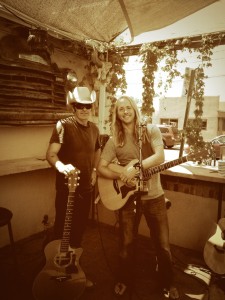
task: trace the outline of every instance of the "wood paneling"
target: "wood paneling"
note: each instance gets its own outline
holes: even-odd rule
[[[0,59],[0,124],[44,124],[55,123],[56,120],[69,114],[66,107],[65,79],[63,73],[57,72],[50,66],[34,62],[28,61],[24,59],[10,60]]]

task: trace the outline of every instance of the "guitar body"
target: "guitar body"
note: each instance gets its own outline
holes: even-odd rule
[[[135,183],[132,187],[127,185],[122,181],[118,179],[109,179],[102,177],[98,177],[98,186],[100,198],[106,208],[110,210],[117,210],[124,206],[128,200],[130,196],[134,194],[138,189],[138,188]],[[124,167],[119,165],[115,163],[110,163],[108,166],[109,169],[115,172],[120,173],[123,171]],[[127,168],[131,167],[136,163],[139,161],[136,159],[130,162],[126,167]]]
[[[225,218],[221,218],[216,226],[215,232],[208,240],[205,245],[204,250],[204,258],[205,262],[207,265],[214,273],[219,274],[225,274],[225,249],[223,246],[225,242]]]
[[[72,248],[66,253],[59,253],[59,250],[61,242],[60,240],[55,240],[46,245],[44,252],[46,259],[46,263],[44,267],[34,280],[32,291],[33,291],[33,295],[36,300],[74,300],[79,298],[85,289],[86,277],[79,264],[79,260],[81,255],[83,251],[82,248],[72,249]]]
[[[75,300],[79,298],[85,289],[86,281],[85,275],[79,264],[80,257],[83,251],[81,248],[73,249],[70,246],[70,238],[73,212],[74,208],[75,192],[77,186],[79,170],[75,172],[68,177],[68,186],[69,192],[66,212],[62,237],[62,240],[55,240],[47,244],[44,250],[44,252],[46,259],[46,263],[44,267],[34,280],[32,289],[33,295],[36,300]]]
[[[117,210],[124,206],[127,201],[131,195],[133,195],[136,189],[137,188],[131,188],[127,186],[120,180],[118,180],[114,179],[114,180],[101,177],[98,177],[98,186],[100,198],[103,204],[107,209],[112,210]]]

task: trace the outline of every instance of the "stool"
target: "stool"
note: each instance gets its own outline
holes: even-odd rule
[[[9,234],[10,242],[13,254],[13,257],[14,261],[16,267],[17,265],[17,261],[15,252],[15,248],[12,229],[11,222],[11,220],[13,215],[11,211],[5,208],[1,207],[0,208],[0,227],[6,226],[6,225],[8,226],[8,230]]]

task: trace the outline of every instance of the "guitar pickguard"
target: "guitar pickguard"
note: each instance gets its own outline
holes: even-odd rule
[[[61,253],[57,253],[55,257],[54,258],[54,263],[57,265],[55,266],[62,267],[66,267],[72,264],[75,260],[75,253],[72,252],[74,251],[67,251],[69,252]]]
[[[123,187],[122,185],[120,189],[122,197],[123,198],[125,198],[130,191],[135,191],[136,189],[136,187],[130,188],[125,185],[123,185]]]
[[[132,191],[136,189],[135,185],[134,187],[129,187],[126,185],[125,184],[120,186],[119,188],[118,180],[114,179],[113,182],[113,187],[114,187],[116,192],[119,196],[120,193],[123,200],[131,190]]]

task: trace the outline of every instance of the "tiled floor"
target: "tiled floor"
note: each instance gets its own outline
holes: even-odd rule
[[[118,244],[118,234],[115,228],[95,223],[89,225],[85,235],[83,246],[84,251],[79,261],[80,264],[87,277],[93,280],[96,284],[95,288],[89,291],[85,290],[79,298],[81,300],[110,300],[118,298],[112,293],[115,280],[115,272],[117,264]],[[16,243],[16,251],[18,263],[18,271],[14,268],[9,247],[0,248],[0,299],[5,300],[33,300],[32,289],[33,280],[42,269],[45,264],[42,248],[43,242],[45,238],[45,233],[43,233]],[[171,247],[175,265],[175,280],[182,299],[225,300],[225,294],[223,285],[225,281],[224,279],[218,281],[210,272],[206,267],[200,253],[198,253],[172,245]],[[155,260],[154,253],[150,239],[141,236],[138,241],[137,250],[138,255],[136,269],[134,265],[136,275],[134,287],[131,294],[126,293],[121,299],[145,300],[159,300],[164,299],[159,290],[158,286],[157,275],[155,271]],[[73,300],[77,297],[67,297],[65,293],[65,297],[57,298],[57,294],[52,300]]]

